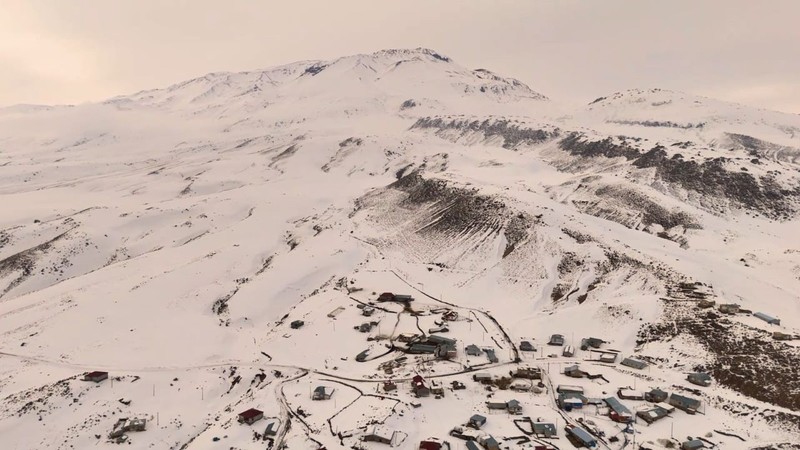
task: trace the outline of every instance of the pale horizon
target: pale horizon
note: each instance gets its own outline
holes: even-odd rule
[[[379,5],[364,1],[314,2],[268,5],[236,0],[221,7],[207,0],[166,3],[151,1],[121,4],[90,0],[78,5],[45,0],[35,2],[7,0],[0,16],[0,61],[5,69],[0,75],[0,106],[19,104],[79,104],[166,86],[210,73],[259,70],[303,60],[322,60],[392,48],[430,48],[469,68],[485,68],[504,76],[516,78],[555,101],[582,105],[602,96],[631,89],[662,88],[793,114],[800,113],[800,33],[791,21],[800,14],[800,3],[786,1],[769,3],[769,8],[744,1],[706,2],[640,2],[608,1],[600,3],[499,1],[490,4],[444,1],[434,4],[418,1]]]

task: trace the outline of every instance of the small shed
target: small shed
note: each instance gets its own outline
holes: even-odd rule
[[[573,357],[575,353],[575,350],[573,346],[569,345],[565,346],[562,352],[562,356],[567,357]]]
[[[485,351],[487,357],[490,363],[495,363],[499,362],[499,360],[496,355],[494,349],[490,348],[486,348]]]
[[[295,320],[290,323],[290,327],[293,329],[297,329],[301,328],[304,324],[304,321],[300,320]]]
[[[389,392],[394,391],[397,389],[397,384],[391,381],[385,381],[383,384],[383,389],[385,392]]]
[[[487,420],[486,417],[478,414],[474,414],[469,420],[467,426],[468,426],[472,428],[479,429],[485,424]]]
[[[251,425],[256,422],[263,418],[263,412],[257,409],[252,408],[238,414],[238,421],[241,423],[245,423]]]
[[[681,448],[683,450],[697,450],[701,449],[705,447],[704,442],[698,439],[694,439],[692,440],[688,440],[682,443]]]
[[[84,381],[90,381],[98,383],[104,380],[108,379],[108,372],[100,371],[91,371],[93,372],[86,373],[83,378]]]
[[[528,341],[522,341],[520,344],[520,348],[519,346],[520,351],[535,352],[536,350],[532,343]]]
[[[539,368],[521,367],[516,370],[511,372],[512,377],[516,378],[520,378],[532,380],[537,380],[542,378],[541,371]]]
[[[363,333],[366,333],[371,331],[373,325],[369,322],[365,322],[358,326],[358,330]]]
[[[638,370],[642,370],[646,368],[647,367],[647,363],[643,361],[631,358],[624,358],[621,362],[620,364],[624,366],[630,367]]]
[[[771,316],[765,313],[761,312],[755,312],[754,316],[768,323],[768,324],[779,325],[781,324],[780,319]]]
[[[486,402],[486,405],[488,409],[493,410],[506,410],[507,406],[505,402]]]
[[[374,307],[366,306],[362,309],[362,315],[368,317],[373,315],[375,311]]]
[[[710,386],[712,381],[711,376],[707,373],[697,372],[699,373],[692,373],[687,376],[687,380],[691,383],[697,385],[706,387]]]

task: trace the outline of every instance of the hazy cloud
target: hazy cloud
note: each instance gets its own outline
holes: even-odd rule
[[[102,0],[0,0],[0,104],[83,102],[172,83],[213,71],[258,69],[303,59],[324,59],[387,48],[423,46],[433,48],[468,67],[483,67],[523,80],[534,89],[557,100],[586,103],[596,97],[629,88],[656,87],[679,90],[800,114],[800,32],[795,20],[800,16],[800,3],[794,0],[762,2],[735,0],[713,1],[547,1],[407,0],[400,2],[364,0],[258,2],[254,0],[211,1],[207,0],[143,0],[123,2]]]

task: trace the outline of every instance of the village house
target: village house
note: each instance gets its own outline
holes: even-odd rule
[[[615,363],[617,358],[617,354],[615,353],[601,353],[598,359],[599,362],[608,363]]]
[[[524,379],[515,379],[510,382],[508,389],[519,392],[527,392],[531,391],[533,387],[532,384],[532,380]]]
[[[280,421],[276,419],[272,419],[267,425],[264,432],[264,435],[272,437],[277,435],[278,430],[280,426]]]
[[[570,345],[566,345],[568,346],[565,346],[562,352],[562,356],[567,357],[573,357],[575,352],[574,347]]]
[[[715,306],[716,302],[713,300],[707,300],[703,299],[705,300],[699,300],[697,304],[698,308],[710,308]]]
[[[465,351],[468,356],[481,356],[483,352],[479,347],[473,344],[471,344],[466,347],[465,346]]]
[[[512,414],[517,415],[522,413],[522,406],[519,401],[515,400],[512,399],[506,403],[506,408],[509,414]]]
[[[740,305],[738,304],[719,304],[718,309],[721,313],[728,314],[738,314],[740,310]]]
[[[475,429],[479,429],[485,424],[487,420],[486,417],[478,414],[474,414],[469,420],[467,424],[467,426],[468,426]]]
[[[378,302],[393,302],[408,303],[412,302],[414,299],[411,295],[394,294],[390,292],[384,292],[379,295],[377,299]]]
[[[438,346],[429,344],[418,343],[414,343],[409,347],[408,352],[414,354],[432,354],[436,352]]]
[[[700,401],[692,398],[679,395],[679,394],[674,393],[670,395],[668,400],[668,404],[689,414],[695,414],[699,409],[701,405]]]
[[[757,312],[752,315],[768,323],[769,324],[776,325],[780,325],[780,319],[771,316],[762,312]]]
[[[552,334],[548,343],[548,345],[559,346],[561,346],[565,344],[564,336],[560,334]]]
[[[620,364],[624,366],[630,367],[638,370],[642,370],[646,368],[647,367],[647,363],[643,361],[638,360],[631,358],[624,358],[621,362]]]
[[[602,339],[591,337],[581,339],[581,344],[580,346],[581,350],[587,350],[590,348],[598,349],[606,342]]]
[[[574,378],[582,378],[587,375],[586,374],[586,373],[580,370],[578,365],[570,365],[572,366],[567,366],[564,370],[564,374],[569,377]]]
[[[687,380],[691,383],[697,385],[707,387],[711,385],[712,380],[709,374],[705,373],[692,373],[687,376]]]
[[[388,445],[392,445],[394,438],[396,432],[382,425],[374,425],[368,429],[366,433],[362,437],[363,441],[380,443]]]
[[[428,397],[431,393],[429,388],[425,386],[424,379],[419,375],[415,375],[412,380],[412,390],[417,397]]]
[[[635,400],[639,401],[644,400],[644,394],[639,391],[634,390],[629,388],[621,388],[617,390],[617,395],[620,399],[627,400]]]
[[[583,388],[579,386],[567,385],[558,385],[556,389],[556,392],[561,393],[570,393],[583,395],[584,394],[584,390]]]
[[[442,442],[431,440],[426,440],[420,442],[418,449],[421,450],[441,450],[445,447]],[[449,445],[447,447],[449,450]]]
[[[238,414],[238,419],[239,423],[245,423],[251,425],[256,422],[263,418],[263,412],[257,409],[252,408]]]
[[[566,428],[568,437],[571,441],[579,446],[590,448],[593,448],[597,446],[597,441],[592,435],[582,428],[572,425],[568,425]]]
[[[531,352],[535,352],[536,350],[532,343],[528,341],[522,341],[519,348],[521,352],[522,351]]]
[[[334,390],[333,388],[329,388],[325,386],[317,386],[314,390],[312,394],[312,400],[318,401],[323,400],[327,400],[331,398],[333,394]]]
[[[385,381],[383,384],[383,389],[385,392],[389,392],[394,391],[397,389],[397,384],[391,381]]]
[[[588,404],[588,399],[581,394],[573,393],[558,393],[557,403],[560,408],[565,411],[570,411],[576,409],[582,409],[584,405]]]
[[[304,321],[300,320],[295,320],[290,323],[290,327],[293,329],[297,329],[301,328],[304,324]]]
[[[493,378],[491,374],[487,373],[477,373],[473,375],[473,380],[484,384],[489,383],[493,380]]]
[[[776,332],[773,332],[772,337],[774,340],[793,340],[794,336],[790,334],[783,333],[778,331],[774,331]]]
[[[617,399],[613,397],[608,397],[603,400],[608,406],[610,410],[609,416],[613,421],[623,423],[627,423],[633,421],[633,415],[629,409],[625,406]]]
[[[474,442],[476,441],[469,440],[465,443],[467,450],[480,450],[480,447],[477,446],[479,445]]]
[[[486,435],[479,439],[479,441],[485,450],[501,450],[500,446],[496,439],[490,435]]]
[[[657,388],[645,393],[645,400],[649,402],[656,403],[660,403],[666,401],[668,397],[668,393]]]
[[[553,423],[537,422],[533,422],[533,433],[536,437],[543,438],[552,438],[557,436],[557,431],[556,427]]]
[[[651,424],[669,415],[669,411],[657,405],[652,406],[652,407],[642,410],[636,412],[636,416],[643,420],[648,424]]]
[[[93,372],[86,373],[83,378],[84,381],[90,381],[98,383],[104,380],[108,379],[108,372],[100,371],[91,371]]]
[[[489,410],[506,410],[506,403],[504,402],[486,402],[486,405]]]
[[[447,359],[447,360],[455,358],[457,356],[457,352],[456,348],[455,343],[444,343],[439,345],[436,349],[434,353],[437,358],[442,359]]]
[[[515,378],[520,378],[532,380],[539,380],[542,378],[541,369],[537,368],[525,367],[521,367],[516,370],[510,372],[510,375]]]

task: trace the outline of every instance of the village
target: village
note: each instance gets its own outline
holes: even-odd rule
[[[614,341],[595,335],[575,336],[575,329],[546,335],[511,336],[489,312],[449,304],[417,290],[414,295],[388,292],[368,294],[360,289],[346,289],[348,304],[332,301],[330,310],[308,303],[305,310],[294,311],[276,332],[284,345],[297,340],[314,341],[304,333],[319,334],[320,320],[329,323],[337,338],[335,347],[321,342],[331,336],[316,337],[321,344],[303,354],[310,363],[297,365],[294,377],[277,376],[276,398],[269,402],[254,397],[229,414],[227,422],[235,421],[252,431],[252,438],[267,448],[283,448],[292,422],[299,425],[318,449],[344,447],[356,449],[398,448],[491,450],[512,449],[561,450],[571,448],[680,448],[685,450],[724,448],[726,440],[745,441],[718,421],[708,421],[704,435],[690,435],[680,432],[703,422],[707,403],[713,396],[714,379],[704,371],[688,371],[675,378],[655,357],[618,350]],[[113,426],[107,439],[119,443],[127,442],[129,433],[146,431],[145,418],[121,418]],[[717,305],[699,299],[697,308],[716,308],[723,314],[742,314],[738,305]],[[97,371],[85,374],[84,379],[95,383],[108,382],[109,373]],[[771,316],[755,314],[756,318],[775,324]],[[264,353],[275,364],[279,363],[277,353]],[[325,368],[312,366],[315,359],[325,360]],[[340,349],[350,354],[337,355]]]

